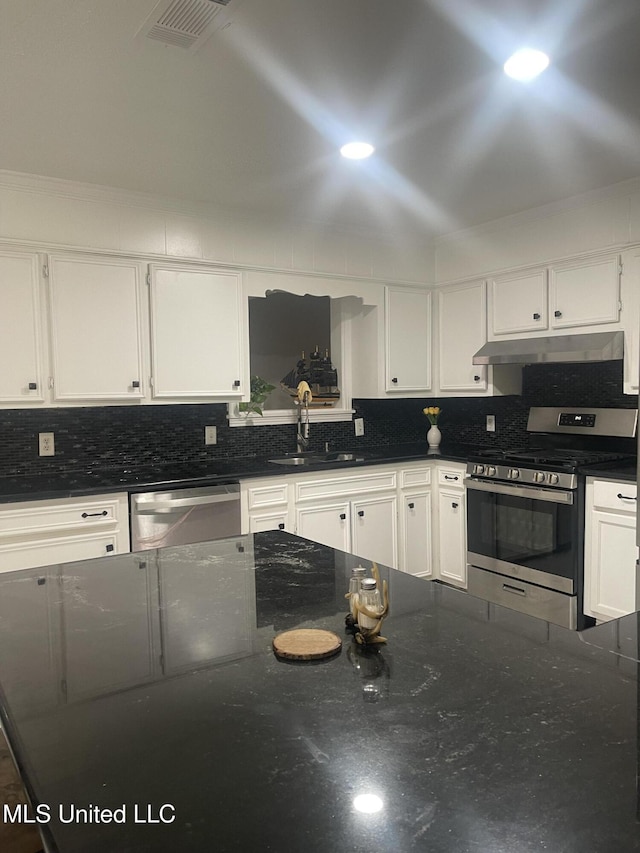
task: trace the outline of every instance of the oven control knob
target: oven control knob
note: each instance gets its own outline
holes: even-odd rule
[[[538,483],[542,483],[546,480],[546,476],[544,472],[535,472],[533,476],[533,480]]]
[[[511,479],[517,479],[520,477],[520,473],[519,469],[517,469],[511,468],[508,473],[508,477]]]
[[[485,471],[485,466],[481,464],[476,464],[474,467],[473,473],[476,474],[483,474]]]
[[[496,467],[494,466],[488,466],[486,472],[487,476],[495,476],[496,474]]]
[[[555,485],[559,483],[559,476],[558,474],[550,473],[548,479],[550,484],[551,484]]]

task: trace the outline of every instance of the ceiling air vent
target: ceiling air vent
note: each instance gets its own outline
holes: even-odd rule
[[[154,8],[141,30],[141,34],[151,39],[170,45],[190,49],[198,48],[212,32],[227,22],[228,18],[223,15],[214,23],[214,19],[231,0],[162,0]]]

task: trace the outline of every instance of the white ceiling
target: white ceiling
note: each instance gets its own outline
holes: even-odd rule
[[[640,0],[232,0],[224,11],[232,25],[218,31],[196,52],[157,43],[137,34],[158,0],[0,0],[0,168],[178,197],[284,221],[321,220],[342,227],[393,229],[417,224],[428,235],[454,230],[640,175]],[[553,64],[536,82],[524,86],[503,76],[502,63],[513,50],[526,43],[549,51]],[[377,146],[375,157],[359,163],[342,160],[336,149],[351,138],[365,138]]]

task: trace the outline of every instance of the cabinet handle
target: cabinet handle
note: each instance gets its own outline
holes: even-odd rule
[[[139,388],[140,386],[140,381],[138,380],[133,380],[131,384],[131,387],[134,388]]]
[[[346,514],[342,513],[341,513],[339,517],[341,521],[342,520],[346,520]]]
[[[279,523],[278,525],[278,529],[283,530],[285,528],[285,524],[283,523]]]
[[[633,496],[627,496],[620,493],[618,493],[617,496],[619,499],[626,500],[630,500],[637,501],[637,497]]]
[[[408,508],[410,509],[414,509],[415,505],[413,502],[412,502],[408,504]]]
[[[479,381],[481,377],[478,375],[474,375],[473,379],[474,379],[475,382]]]
[[[46,584],[46,578],[44,577],[39,577],[37,580],[37,585],[41,586]]]
[[[458,476],[454,476],[444,475],[444,479],[449,480],[453,480],[457,481],[459,479]]]
[[[31,390],[37,390],[37,383],[33,382],[29,382],[28,385],[28,389]]]
[[[396,384],[398,383],[398,379],[397,377],[393,377],[391,381]]]
[[[452,502],[451,506],[452,506],[453,509],[458,508],[459,504],[458,503]]]
[[[105,510],[101,512],[91,513],[82,512],[81,516],[82,518],[95,517],[100,517],[107,516],[109,511]]]
[[[359,517],[364,517],[365,513],[364,510],[361,510],[357,513]]]
[[[114,546],[113,544],[109,544],[107,545],[106,546],[106,552],[113,552],[114,550]]]
[[[554,317],[559,318],[562,316],[562,312],[558,310],[555,310],[554,313]]]
[[[235,380],[233,384],[234,384],[234,387],[240,387],[241,383],[240,380]]]
[[[541,317],[540,313],[536,312],[534,313],[533,314],[533,319],[535,320],[539,320]]]

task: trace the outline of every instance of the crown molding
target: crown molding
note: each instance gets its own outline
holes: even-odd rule
[[[591,205],[610,198],[620,198],[635,193],[640,193],[640,177],[635,177],[627,180],[572,196],[548,204],[527,209],[523,211],[473,226],[444,234],[434,237],[433,244],[436,249],[448,243],[486,235],[508,226],[527,224],[563,211]]]

